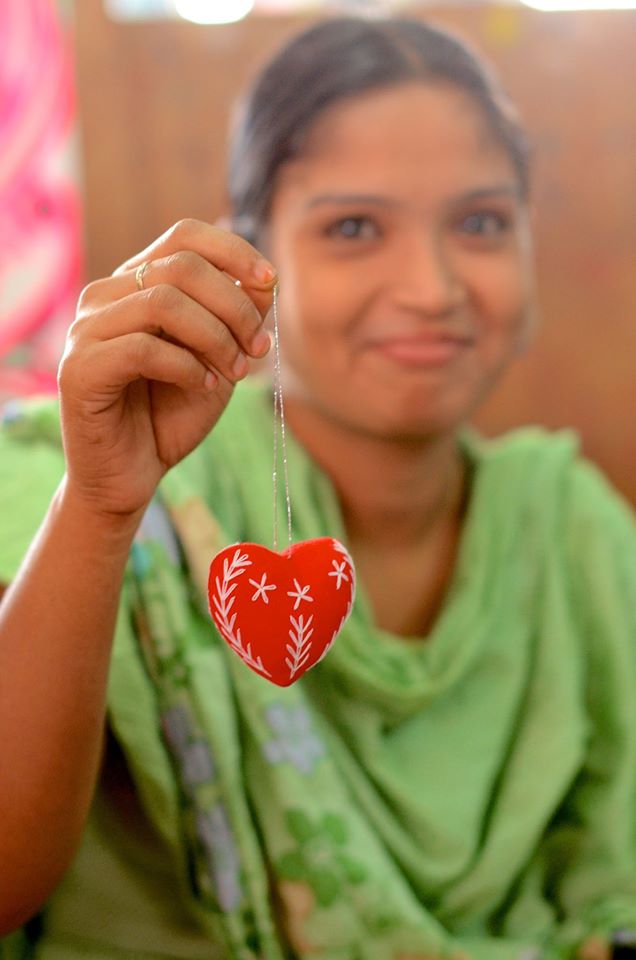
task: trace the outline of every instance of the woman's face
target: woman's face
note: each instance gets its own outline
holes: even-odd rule
[[[526,218],[511,162],[490,133],[478,109],[465,94],[449,87],[411,83],[345,100],[325,111],[310,130],[301,156],[285,165],[279,173],[263,247],[280,273],[279,318],[285,390],[296,403],[347,428],[378,436],[422,438],[454,429],[468,415],[494,383],[524,338],[530,285],[529,248]]]

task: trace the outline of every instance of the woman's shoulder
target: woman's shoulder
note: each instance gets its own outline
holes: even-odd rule
[[[548,513],[559,508],[572,471],[577,469],[580,458],[580,445],[577,435],[571,431],[552,432],[535,426],[518,428],[493,437],[487,437],[470,429],[461,436],[467,458],[473,469],[476,495],[482,510],[491,511],[498,516],[511,518],[536,512],[545,519]]]
[[[529,490],[534,489],[539,493],[566,494],[580,504],[611,501],[624,504],[629,513],[629,507],[600,467],[583,454],[580,437],[574,430],[564,429],[553,431],[537,426],[529,426],[514,429],[495,437],[486,437],[470,430],[466,435],[466,444],[482,473],[490,473],[495,480],[507,475]]]
[[[579,436],[572,430],[551,431],[540,427],[522,427],[493,438],[486,438],[472,431],[466,434],[466,445],[476,467],[476,480],[482,506],[502,515],[514,515],[527,530],[545,531],[576,544],[589,546],[590,540],[632,540],[636,556],[636,520],[633,506],[624,498],[598,466],[583,454]]]
[[[467,430],[465,436],[467,445],[473,452],[482,466],[499,470],[524,468],[532,471],[544,469],[550,464],[555,469],[567,469],[580,459],[580,439],[575,431],[568,429],[552,431],[540,426],[531,425],[519,427],[495,436],[486,436],[474,430]]]

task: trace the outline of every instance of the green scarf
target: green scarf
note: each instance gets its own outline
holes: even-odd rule
[[[589,465],[576,460],[573,438],[526,430],[495,444],[468,439],[474,481],[457,565],[443,612],[428,637],[408,644],[376,627],[362,586],[350,620],[326,659],[294,686],[280,690],[247,669],[219,638],[208,616],[205,591],[209,561],[218,548],[240,539],[271,543],[271,409],[266,386],[242,385],[217,429],[199,449],[166,477],[133,545],[110,672],[110,721],[127,755],[145,809],[180,863],[182,892],[204,930],[235,960],[443,960],[524,960],[571,957],[585,938],[636,923],[636,849],[633,826],[636,795],[636,532],[629,512]],[[336,497],[328,480],[291,439],[289,457],[295,541],[330,534],[347,542]]]

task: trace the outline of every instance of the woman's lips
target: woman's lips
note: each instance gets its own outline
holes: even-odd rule
[[[407,366],[418,367],[437,367],[445,365],[453,360],[469,346],[471,342],[469,338],[434,337],[396,337],[369,343],[371,349],[396,362]]]

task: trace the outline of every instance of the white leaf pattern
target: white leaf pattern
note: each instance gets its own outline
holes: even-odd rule
[[[291,656],[286,658],[285,662],[290,671],[290,679],[293,679],[296,673],[306,664],[310,654],[310,650],[312,645],[309,641],[313,633],[313,629],[311,625],[313,621],[313,614],[308,618],[306,623],[302,614],[296,619],[292,614],[290,617],[290,622],[293,628],[289,630],[289,636],[293,644],[286,647]]]
[[[251,667],[266,676],[271,677],[270,673],[263,664],[260,656],[255,659],[252,654],[251,644],[243,645],[240,628],[235,631],[236,613],[229,619],[235,598],[232,594],[237,585],[229,583],[245,573],[247,568],[253,564],[248,558],[247,554],[243,554],[237,549],[230,564],[225,557],[223,564],[223,582],[218,577],[215,579],[216,593],[213,597],[213,603],[218,615],[217,625],[221,633],[234,651]]]

